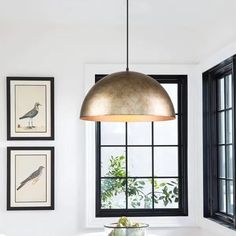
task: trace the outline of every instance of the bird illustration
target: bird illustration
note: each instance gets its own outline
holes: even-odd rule
[[[40,175],[41,177],[42,171],[44,168],[44,166],[39,166],[39,168],[30,175],[28,176],[30,177],[28,177],[19,184],[21,185],[17,188],[17,192],[19,190],[26,184],[30,181],[33,181],[33,184],[37,183],[39,179]]]
[[[42,105],[38,102],[36,102],[33,109],[32,109],[26,113],[26,114],[19,118],[20,119],[30,118],[29,119],[28,124],[28,128],[34,128],[35,126],[33,124],[33,118],[38,114],[39,110],[39,106],[40,106]]]

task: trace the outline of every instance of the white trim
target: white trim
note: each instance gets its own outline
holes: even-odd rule
[[[86,136],[86,209],[86,228],[100,228],[108,222],[113,222],[117,221],[117,218],[96,218],[95,215],[95,173],[95,126],[93,122],[85,122]],[[149,223],[151,227],[195,227],[197,224],[197,220],[196,213],[197,211],[195,202],[197,201],[194,186],[197,180],[197,176],[195,168],[197,159],[193,154],[196,147],[196,143],[194,139],[191,143],[189,139],[188,153],[191,153],[189,160],[188,170],[189,182],[188,186],[189,190],[189,205],[189,216],[185,217],[147,217],[143,218],[139,217],[136,221]],[[140,64],[138,65],[131,65],[130,68],[135,68],[135,70],[140,71],[146,74],[188,74],[188,84],[189,94],[191,94],[191,100],[188,101],[189,105],[189,118],[188,116],[189,124],[189,132],[188,137],[194,137],[194,128],[196,117],[194,106],[198,103],[194,98],[196,87],[189,82],[196,79],[195,65],[144,65]],[[113,72],[121,71],[125,68],[124,65],[116,64],[115,65],[111,64],[107,65],[87,64],[85,67],[85,94],[94,83],[95,74],[109,74]]]

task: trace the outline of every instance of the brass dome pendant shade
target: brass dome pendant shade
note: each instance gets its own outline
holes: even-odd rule
[[[175,119],[175,111],[171,100],[168,94],[162,86],[155,80],[149,76],[137,72],[129,71],[128,64],[128,12],[129,1],[127,0],[127,67],[126,71],[119,72],[110,74],[99,81],[90,89],[83,102],[80,115],[80,119],[85,120],[96,121],[125,122],[158,121],[171,120]]]
[[[111,74],[98,81],[90,90],[84,100],[81,110],[81,120],[104,121],[125,121],[129,122],[134,121],[158,121],[175,119],[175,114],[172,102],[169,96],[162,86],[155,80],[148,76],[141,73],[128,71],[124,71]]]

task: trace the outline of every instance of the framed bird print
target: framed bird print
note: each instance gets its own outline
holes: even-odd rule
[[[7,77],[7,140],[54,140],[54,78],[50,77]]]
[[[54,210],[54,147],[8,147],[7,152],[7,210]]]

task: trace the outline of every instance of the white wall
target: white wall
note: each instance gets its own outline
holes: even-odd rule
[[[101,72],[109,73],[113,66],[106,66],[111,63],[120,63],[124,61],[124,47],[120,30],[114,28],[114,32],[105,35],[100,32],[106,32],[106,28],[89,31],[78,26],[65,27],[53,25],[34,25],[28,26],[21,24],[2,24],[1,25],[0,38],[0,232],[10,236],[69,236],[80,235],[80,232],[91,231],[86,229],[86,200],[91,196],[86,196],[86,177],[85,123],[79,120],[79,112],[84,95],[85,81],[88,77],[87,71],[89,67],[84,65],[94,63],[105,64],[97,67]],[[23,211],[13,212],[6,211],[6,147],[15,145],[36,146],[55,146],[56,150],[55,161],[56,179],[55,186],[55,211]],[[55,124],[56,136],[55,141],[46,141],[42,142],[36,141],[6,141],[6,76],[55,76]],[[189,186],[190,216],[187,220],[152,218],[162,226],[174,226],[173,222],[177,222],[179,226],[192,226],[203,225],[201,205],[201,192],[202,186],[199,180],[201,176],[202,155],[201,144],[201,68],[194,65],[158,65],[155,53],[155,41],[151,41],[145,46],[149,51],[147,60],[142,57],[143,49],[134,44],[136,60],[132,63],[153,63],[148,66],[136,65],[137,69],[147,73],[187,73],[189,77],[189,123]],[[176,231],[180,235],[209,235],[197,229],[166,229],[158,230],[158,235],[176,235]]]

